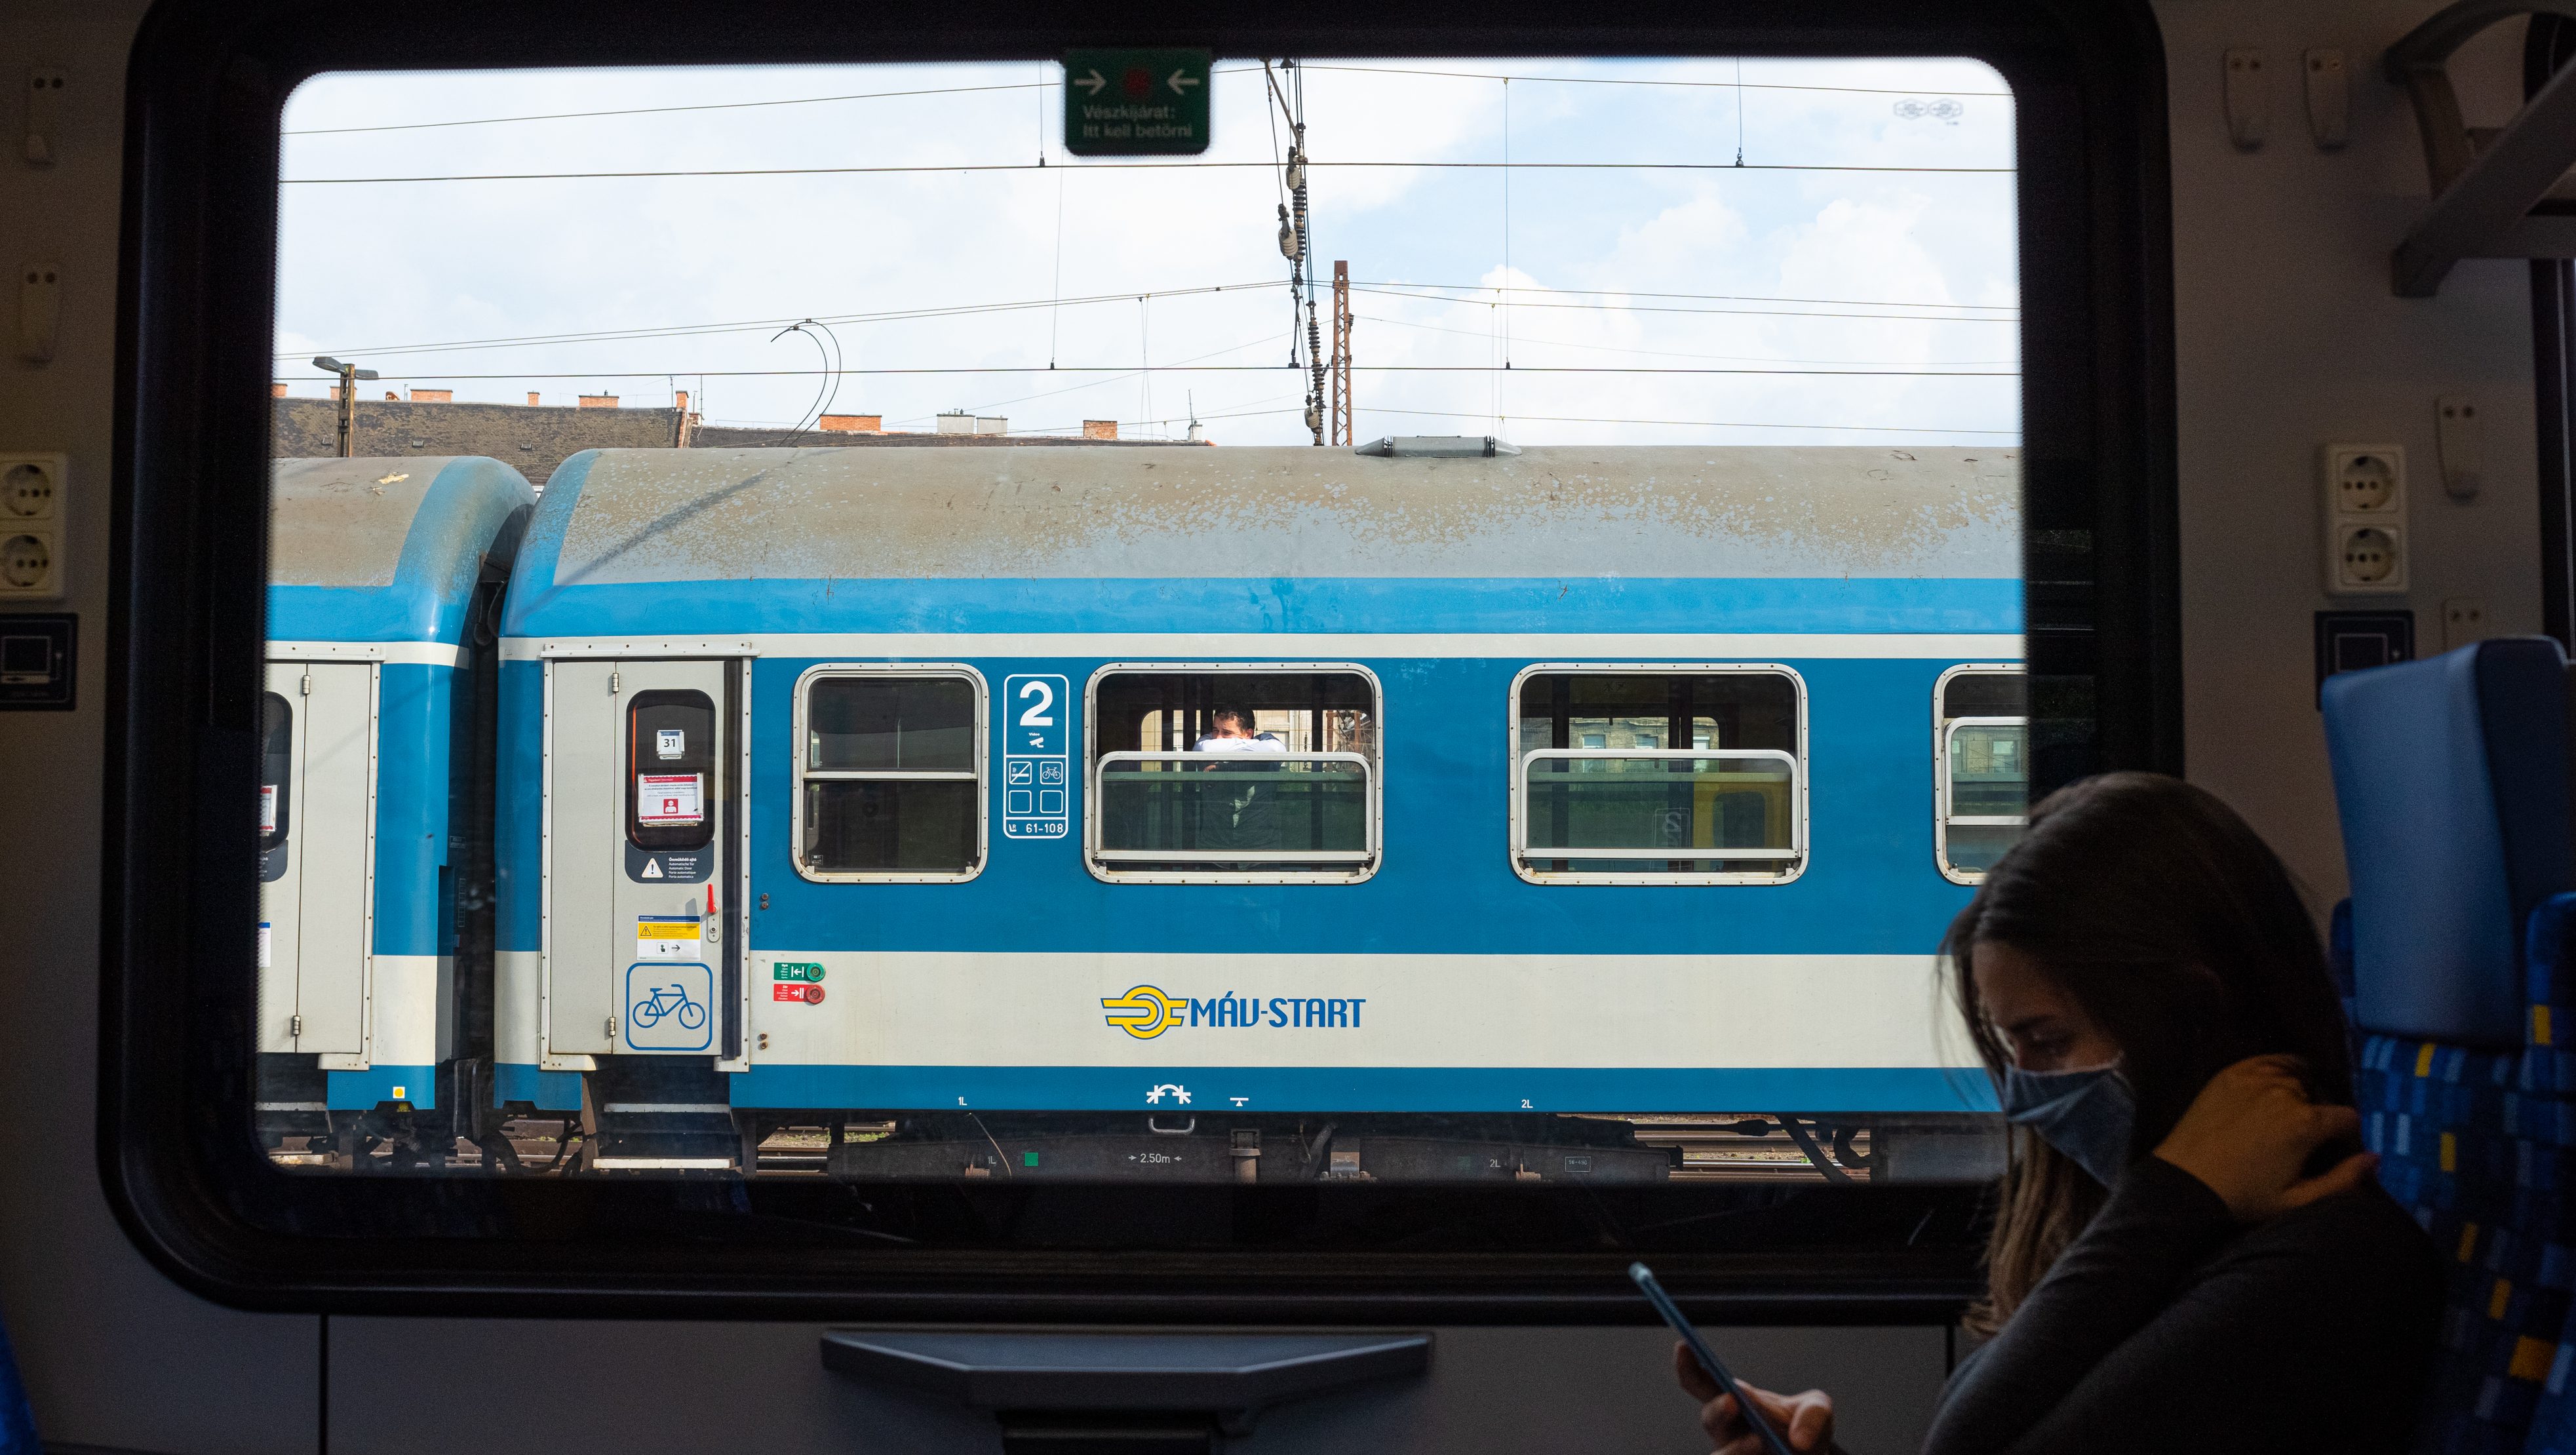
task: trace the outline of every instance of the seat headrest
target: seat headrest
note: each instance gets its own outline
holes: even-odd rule
[[[2522,928],[2540,899],[2571,887],[2567,660],[2554,639],[2527,637],[2490,640],[2419,662],[2335,675],[2323,685],[2322,707],[2351,888],[2356,1019],[2370,1031],[2478,1045],[2519,1046],[2522,1041]]]

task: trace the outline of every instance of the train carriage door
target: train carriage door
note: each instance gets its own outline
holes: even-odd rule
[[[362,1069],[368,1064],[367,1007],[372,968],[376,667],[370,662],[269,663],[262,716],[261,847],[262,900],[260,1044],[262,1051],[319,1054],[324,1069]]]
[[[738,665],[724,660],[557,661],[550,664],[547,713],[546,898],[544,1020],[548,1055],[638,1053],[729,1057],[738,1054],[739,976],[727,927],[740,785],[733,706],[738,702]]]

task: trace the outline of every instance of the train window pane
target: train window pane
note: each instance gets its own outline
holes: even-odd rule
[[[954,875],[971,867],[976,859],[977,787],[970,777],[954,781],[808,780],[804,805],[804,861],[810,869],[830,873],[905,871]]]
[[[270,656],[347,668],[345,707],[280,687],[269,757],[294,749],[295,856],[359,873],[271,882],[280,951],[260,1068],[264,1148],[298,1169],[460,1173],[441,1194],[702,1195],[686,1237],[733,1217],[847,1224],[861,1257],[1008,1245],[1209,1243],[1205,1193],[1325,1207],[1332,1227],[1261,1213],[1211,1235],[1285,1250],[1470,1241],[1477,1203],[1372,1203],[1400,1183],[1619,1184],[1569,1246],[1689,1247],[1704,1234],[1767,1246],[1800,1217],[1698,1222],[1693,1184],[1939,1180],[1994,1146],[1928,990],[1941,928],[1969,896],[1922,859],[1924,691],[1949,659],[2011,659],[2024,640],[2020,247],[2059,238],[2017,211],[2012,87],[1976,60],[1735,56],[1697,44],[1660,58],[1216,57],[1207,152],[1141,160],[1069,155],[1063,128],[1099,108],[1054,60],[434,72],[304,69],[255,175],[278,179],[273,358]],[[1969,725],[1945,852],[1970,864],[2009,797],[2007,725]],[[1959,678],[1944,721],[2022,718],[2017,681]],[[929,1198],[846,1194],[881,1181],[956,1183]],[[994,1213],[1040,1181],[1098,1186]],[[320,773],[331,744],[352,743],[346,787]]]
[[[1192,670],[1112,669],[1095,678],[1092,691],[1093,792],[1086,812],[1092,865],[1103,876],[1182,879],[1288,875],[1349,880],[1367,874],[1378,854],[1378,695],[1375,680],[1359,671],[1282,666]]]
[[[262,767],[260,811],[261,852],[267,853],[286,841],[289,831],[293,712],[286,700],[274,692],[263,696],[262,727]]]
[[[971,877],[981,865],[983,798],[981,777],[983,692],[981,679],[958,671],[930,673],[835,667],[811,672],[800,691],[799,714],[803,744],[797,812],[798,867],[808,878],[951,879]]]
[[[1525,876],[1558,880],[1646,877],[1647,882],[1703,882],[1711,877],[1778,879],[1794,872],[1805,856],[1800,693],[1796,679],[1782,671],[1538,669],[1523,674],[1517,696],[1513,858]]]
[[[1796,764],[1785,752],[1714,755],[1642,747],[1633,751],[1594,747],[1571,753],[1535,752],[1526,760],[1524,779],[1529,807],[1522,857],[1575,862],[1590,870],[1718,872],[1736,863],[1776,864],[1794,859]]]
[[[1937,859],[1944,875],[1960,883],[1974,883],[2019,840],[2026,818],[2031,770],[2026,676],[2012,668],[1960,668],[1946,674],[1938,690]]]
[[[1346,863],[1366,859],[1372,851],[1367,761],[1357,756],[1170,753],[1123,753],[1106,756],[1099,771],[1099,858],[1112,861],[1195,862],[1218,868],[1294,860]]]
[[[696,848],[711,842],[715,832],[714,757],[715,710],[709,698],[700,692],[663,690],[638,692],[629,707],[627,744],[628,836],[637,848],[655,851]]]
[[[808,694],[807,765],[810,769],[855,770],[972,771],[974,695],[972,684],[957,678],[834,678],[815,681]]]

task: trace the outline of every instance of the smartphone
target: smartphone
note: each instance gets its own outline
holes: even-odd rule
[[[1759,1436],[1771,1455],[1795,1455],[1783,1436],[1775,1430],[1742,1391],[1738,1383],[1642,1262],[1633,1262],[1627,1271],[1633,1282],[1690,1349],[1700,1365],[1722,1391],[1734,1397],[1741,1417]]]

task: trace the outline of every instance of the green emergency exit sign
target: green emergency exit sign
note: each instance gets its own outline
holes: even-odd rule
[[[1178,48],[1100,48],[1068,51],[1064,60],[1064,141],[1067,150],[1077,156],[1187,155],[1205,152],[1209,141],[1211,55],[1207,50]]]
[[[801,962],[773,962],[774,980],[786,981],[821,982],[825,977],[825,967],[819,963]]]

